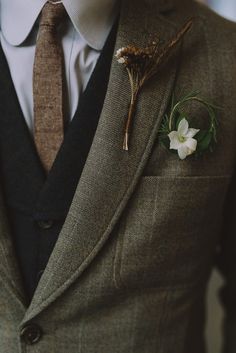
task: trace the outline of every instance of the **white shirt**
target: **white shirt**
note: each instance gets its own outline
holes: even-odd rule
[[[70,19],[61,30],[63,53],[64,51],[65,73],[67,83],[68,109],[68,119],[72,119],[77,108],[80,95],[85,89],[109,33],[113,24],[118,11],[118,0],[62,0]],[[27,124],[31,132],[33,131],[33,89],[32,84],[35,47],[38,29],[38,22],[40,13],[47,0],[0,0],[0,41],[9,66],[10,72],[21,108]]]

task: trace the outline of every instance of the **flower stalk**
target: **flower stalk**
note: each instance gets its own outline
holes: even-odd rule
[[[128,151],[129,147],[129,134],[133,117],[135,114],[136,107],[137,97],[139,91],[138,90],[131,93],[131,99],[129,107],[128,115],[125,126],[125,131],[123,145],[123,150],[124,150]]]
[[[135,114],[139,93],[146,82],[156,74],[157,74],[161,66],[168,57],[173,49],[180,41],[192,26],[193,21],[191,18],[166,45],[160,45],[160,40],[158,39],[143,49],[131,45],[119,49],[116,54],[116,58],[120,64],[124,65],[127,71],[130,83],[131,91],[131,95],[130,104],[126,120],[125,127],[123,145],[123,150],[129,151],[129,145],[131,125]]]

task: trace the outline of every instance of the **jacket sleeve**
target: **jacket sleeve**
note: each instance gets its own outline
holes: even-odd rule
[[[220,242],[220,244],[217,255],[217,266],[223,276],[224,280],[223,286],[220,290],[219,295],[224,311],[223,332],[224,335],[222,353],[236,353],[236,172],[230,186],[226,200],[224,210],[224,217]]]

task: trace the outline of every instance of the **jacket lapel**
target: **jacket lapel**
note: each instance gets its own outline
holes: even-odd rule
[[[71,206],[68,215],[46,269],[40,281],[30,306],[25,317],[25,321],[31,319],[58,297],[86,268],[91,262],[107,240],[114,226],[118,220],[141,175],[157,135],[159,124],[168,104],[175,78],[177,53],[174,59],[165,66],[160,74],[152,79],[144,88],[140,95],[131,138],[129,152],[122,150],[124,124],[128,108],[130,93],[130,89],[126,71],[113,57],[108,88],[103,108],[93,142]],[[159,9],[153,9],[153,4],[148,5],[143,0],[134,6],[131,2],[123,1],[115,49],[131,44],[144,47],[150,39],[150,35],[157,35],[164,40],[168,40],[177,30],[161,16],[156,15],[155,20],[151,14]]]

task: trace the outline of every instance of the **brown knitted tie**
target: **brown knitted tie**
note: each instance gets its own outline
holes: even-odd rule
[[[34,139],[38,154],[47,173],[52,165],[63,140],[64,135],[63,102],[63,52],[60,40],[57,35],[57,27],[66,16],[66,12],[62,3],[55,3],[47,2],[42,10],[39,26],[34,63],[33,80],[34,116]]]

